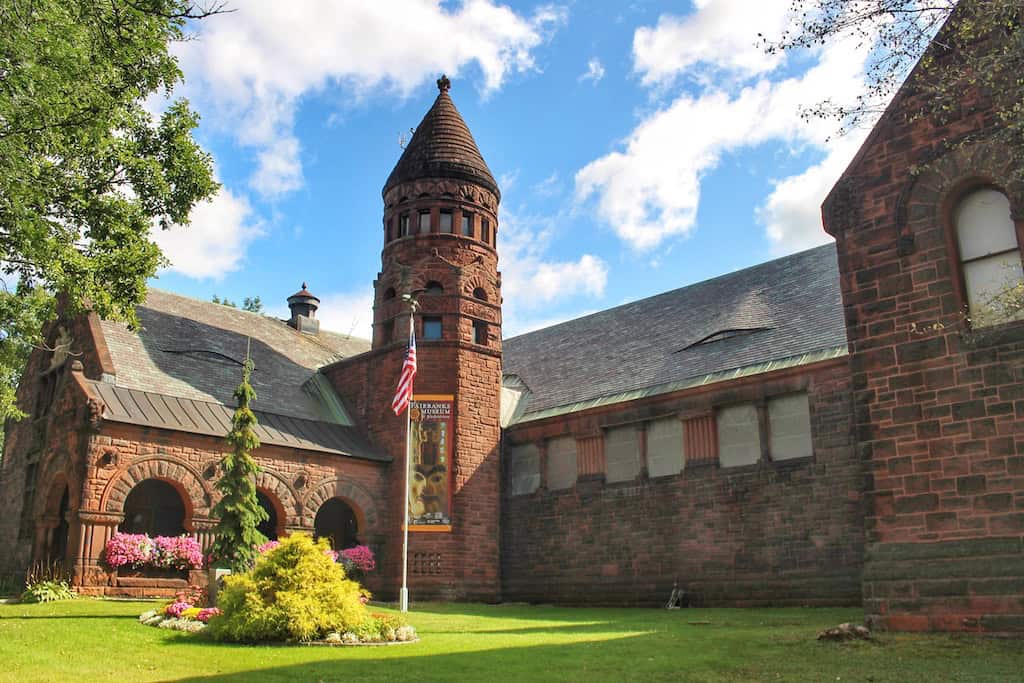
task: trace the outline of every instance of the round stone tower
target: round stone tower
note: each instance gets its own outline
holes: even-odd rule
[[[414,481],[411,505],[429,524],[410,523],[409,582],[412,600],[434,597],[494,601],[500,599],[499,543],[500,491],[501,286],[496,242],[499,189],[469,130],[448,94],[451,82],[443,76],[438,81],[439,95],[413,134],[383,188],[384,209],[382,267],[375,282],[373,348],[391,360],[400,360],[408,339],[410,297],[418,303],[415,319],[418,363],[414,394],[429,402],[412,411],[414,419],[431,410],[445,425],[414,426]],[[401,452],[393,469],[393,500],[402,501]],[[380,372],[379,381],[396,382],[398,363],[382,363],[395,377]],[[448,402],[451,413],[447,421],[437,416]],[[393,539],[402,538],[399,514]]]

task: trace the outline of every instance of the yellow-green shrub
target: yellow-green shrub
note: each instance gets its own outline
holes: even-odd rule
[[[360,600],[362,591],[358,583],[345,578],[343,571],[326,552],[329,548],[325,540],[313,541],[308,535],[294,534],[282,540],[280,545],[260,557],[252,571],[227,577],[217,602],[223,614],[209,622],[209,632],[215,639],[245,642],[274,641],[307,641],[321,638],[331,631],[344,631],[356,629],[368,618],[367,612]]]

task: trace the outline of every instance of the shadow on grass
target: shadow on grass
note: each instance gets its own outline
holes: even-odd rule
[[[651,652],[640,642],[645,636],[620,635],[610,639],[577,642],[555,645],[511,645],[500,648],[459,652],[439,653],[428,650],[430,641],[407,645],[361,648],[330,648],[294,646],[294,650],[304,650],[309,653],[309,660],[301,663],[257,668],[241,672],[179,678],[182,683],[262,681],[358,681],[362,683],[382,681],[413,681],[420,683],[435,681],[458,681],[581,680],[589,671],[593,680],[686,680],[687,676],[670,663],[667,654],[659,661],[647,656]],[[629,653],[638,650],[645,652],[645,666],[638,669]],[[259,658],[258,649],[253,658]]]

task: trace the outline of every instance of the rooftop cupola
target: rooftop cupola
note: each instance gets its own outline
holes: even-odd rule
[[[437,81],[439,93],[435,101],[418,126],[384,185],[383,194],[400,183],[429,178],[443,178],[470,181],[490,190],[500,201],[500,192],[492,174],[482,157],[474,139],[448,93],[452,82],[443,74]]]
[[[315,317],[319,305],[320,299],[307,290],[307,284],[303,281],[301,290],[290,296],[287,300],[291,315],[288,324],[299,331],[311,334],[317,334],[319,330],[319,322]]]

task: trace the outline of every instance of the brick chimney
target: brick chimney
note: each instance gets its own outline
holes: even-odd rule
[[[319,331],[319,322],[315,317],[320,300],[308,291],[307,284],[303,281],[301,290],[290,296],[287,300],[291,315],[288,324],[300,332],[316,335]]]

